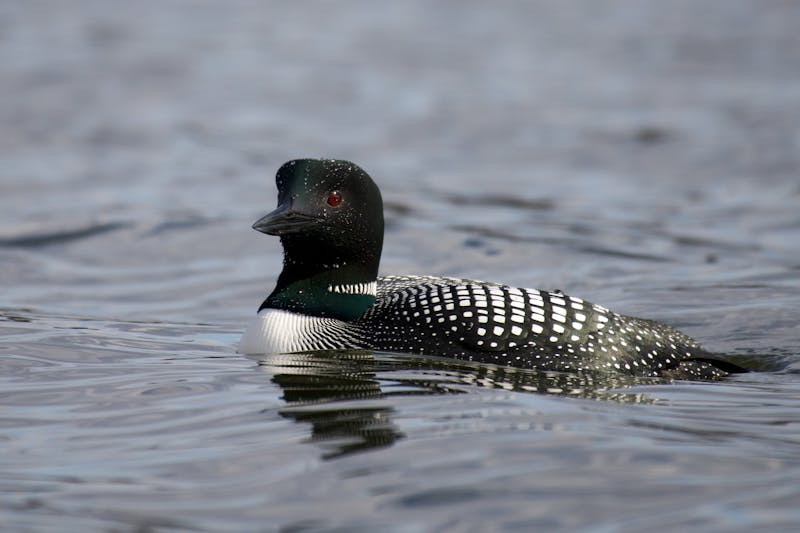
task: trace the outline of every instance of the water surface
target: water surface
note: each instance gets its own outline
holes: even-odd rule
[[[330,4],[233,2],[59,2],[44,0],[0,5],[0,194],[0,527],[8,531],[549,530],[796,530],[800,525],[800,135],[800,13],[788,4],[751,2],[660,2],[407,3],[390,6],[358,1]],[[376,179],[386,200],[387,229],[382,272],[452,275],[565,291],[623,312],[667,322],[757,372],[710,383],[534,372],[385,353],[361,353],[248,357],[235,353],[239,336],[277,276],[281,260],[279,242],[250,230],[250,223],[275,206],[274,172],[286,159],[308,156],[349,157]]]

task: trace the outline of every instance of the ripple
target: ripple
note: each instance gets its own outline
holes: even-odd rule
[[[0,237],[0,246],[30,248],[35,248],[63,244],[73,241],[87,239],[99,235],[132,227],[131,222],[119,221],[100,223],[88,223],[69,228],[60,227],[56,230],[51,230],[47,228],[35,229],[25,231],[19,230],[11,231],[7,230]]]

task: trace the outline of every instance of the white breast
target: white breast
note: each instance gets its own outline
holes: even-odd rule
[[[283,310],[267,308],[262,310],[248,326],[239,343],[238,353],[250,354],[286,353],[338,349],[358,349],[369,348],[358,329],[352,325],[337,319],[310,316]]]

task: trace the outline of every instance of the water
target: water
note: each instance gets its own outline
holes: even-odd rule
[[[800,524],[800,154],[800,12],[789,2],[649,2],[407,3],[112,2],[41,1],[0,4],[0,275],[0,526],[4,531],[551,530],[796,530]],[[281,268],[279,243],[248,228],[275,204],[274,171],[287,158],[320,155],[353,159],[374,175],[387,201],[387,232],[382,272],[454,275],[564,291],[624,312],[668,322],[699,339],[706,347],[761,370],[713,384],[538,373],[383,353],[255,358],[235,354],[236,341]]]

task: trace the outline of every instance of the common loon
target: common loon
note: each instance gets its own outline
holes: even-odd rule
[[[329,159],[303,159],[286,162],[277,172],[278,208],[254,223],[253,229],[280,237],[284,252],[283,268],[273,292],[267,297],[241,339],[238,351],[249,354],[283,353],[346,349],[363,349],[429,355],[510,366],[558,371],[586,371],[609,370],[633,375],[712,379],[744,370],[731,363],[713,358],[693,339],[676,330],[653,321],[625,316],[562,292],[510,287],[502,284],[449,277],[421,276],[377,276],[384,235],[383,206],[380,190],[366,172],[352,162]]]

